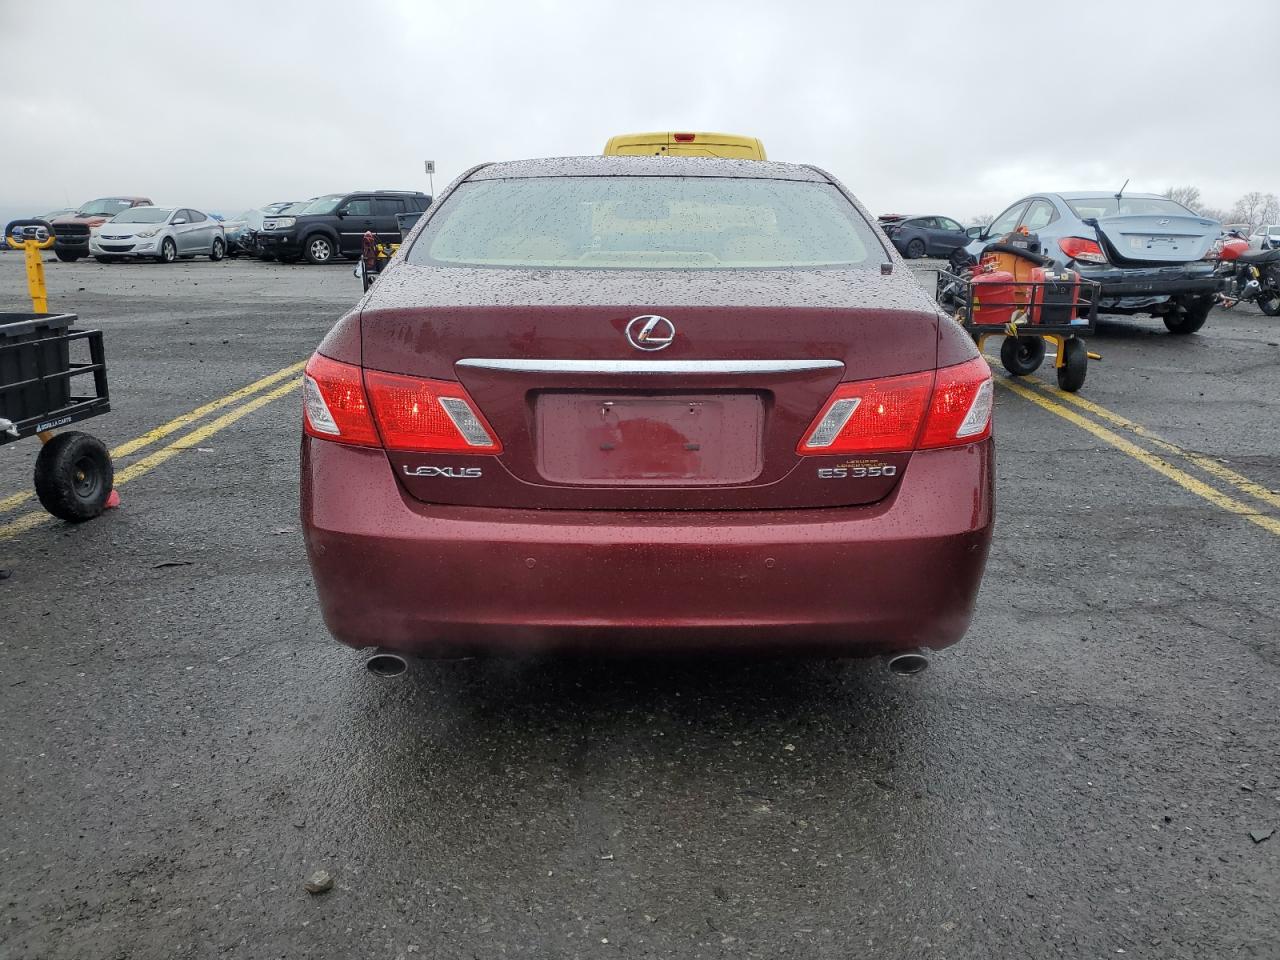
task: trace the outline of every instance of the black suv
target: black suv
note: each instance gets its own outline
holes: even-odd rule
[[[256,238],[259,254],[267,258],[275,257],[284,262],[292,262],[304,257],[313,264],[329,263],[337,253],[352,260],[359,258],[364,233],[371,230],[382,243],[399,243],[400,235],[397,214],[425,211],[432,197],[417,191],[357,191],[316,197],[287,215],[267,216]]]

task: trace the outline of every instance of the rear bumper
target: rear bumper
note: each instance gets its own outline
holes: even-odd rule
[[[1162,297],[1185,294],[1207,294],[1215,292],[1220,288],[1220,280],[1215,274],[1215,264],[1208,262],[1148,268],[1092,267],[1076,264],[1076,268],[1084,278],[1102,284],[1101,296],[1104,300],[1125,297]]]
[[[301,513],[309,557],[326,625],[340,642],[432,656],[481,653],[509,655],[558,650],[610,653],[680,652],[717,650],[866,655],[919,647],[941,648],[959,640],[967,629],[988,553],[993,521],[994,454],[991,440],[963,448],[916,453],[894,493],[874,506],[812,510],[630,512],[508,509],[426,505],[404,495],[383,452],[303,439]]]

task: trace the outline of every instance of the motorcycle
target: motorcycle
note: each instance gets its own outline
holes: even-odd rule
[[[1280,316],[1280,249],[1250,251],[1248,239],[1238,231],[1231,231],[1218,243],[1219,275],[1223,282],[1223,287],[1218,296],[1222,306],[1230,308],[1241,302],[1256,302],[1264,314],[1271,317]]]

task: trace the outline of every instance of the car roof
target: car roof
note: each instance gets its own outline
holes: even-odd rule
[[[469,181],[544,177],[640,176],[668,176],[770,179],[817,182],[829,182],[827,177],[818,170],[808,166],[770,161],[674,156],[586,156],[536,159],[491,163],[476,170],[468,177]]]
[[[1060,191],[1050,195],[1055,195],[1065,200],[1114,198],[1115,194],[1110,191],[1101,189],[1093,191],[1070,191],[1064,192]],[[1123,195],[1125,197],[1147,199],[1171,199],[1160,194],[1133,192],[1126,191]],[[1038,194],[1028,194],[1029,197]]]

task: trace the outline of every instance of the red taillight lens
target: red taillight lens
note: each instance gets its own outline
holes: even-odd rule
[[[398,451],[501,454],[502,446],[460,384],[368,370],[315,354],[307,364],[304,379],[304,433],[316,438],[364,446],[381,446]]]
[[[339,362],[315,353],[306,366],[303,385],[304,399],[304,432],[312,437],[363,446],[380,446],[379,439],[372,418],[359,367]]]
[[[1070,259],[1086,263],[1106,264],[1107,260],[1099,244],[1093,240],[1077,237],[1060,238],[1058,244],[1063,253]]]
[[[459,383],[406,376],[366,369],[364,375],[375,418],[386,448],[400,451],[469,454],[499,454],[503,450],[495,434]]]
[[[673,139],[677,142],[691,142],[695,141],[695,133],[673,133]]]
[[[914,448],[934,378],[932,371],[889,378],[845,383],[838,386],[797,449],[801,455],[822,455],[898,451],[906,451]]]
[[[988,364],[980,357],[961,364],[926,372],[875,380],[850,382],[838,386],[797,449],[800,455],[832,455],[899,452],[966,444],[985,439],[991,433],[992,379]]]
[[[964,363],[938,369],[927,423],[919,444],[921,449],[951,446],[975,442],[990,436],[993,399],[993,383],[990,367],[981,356]]]

